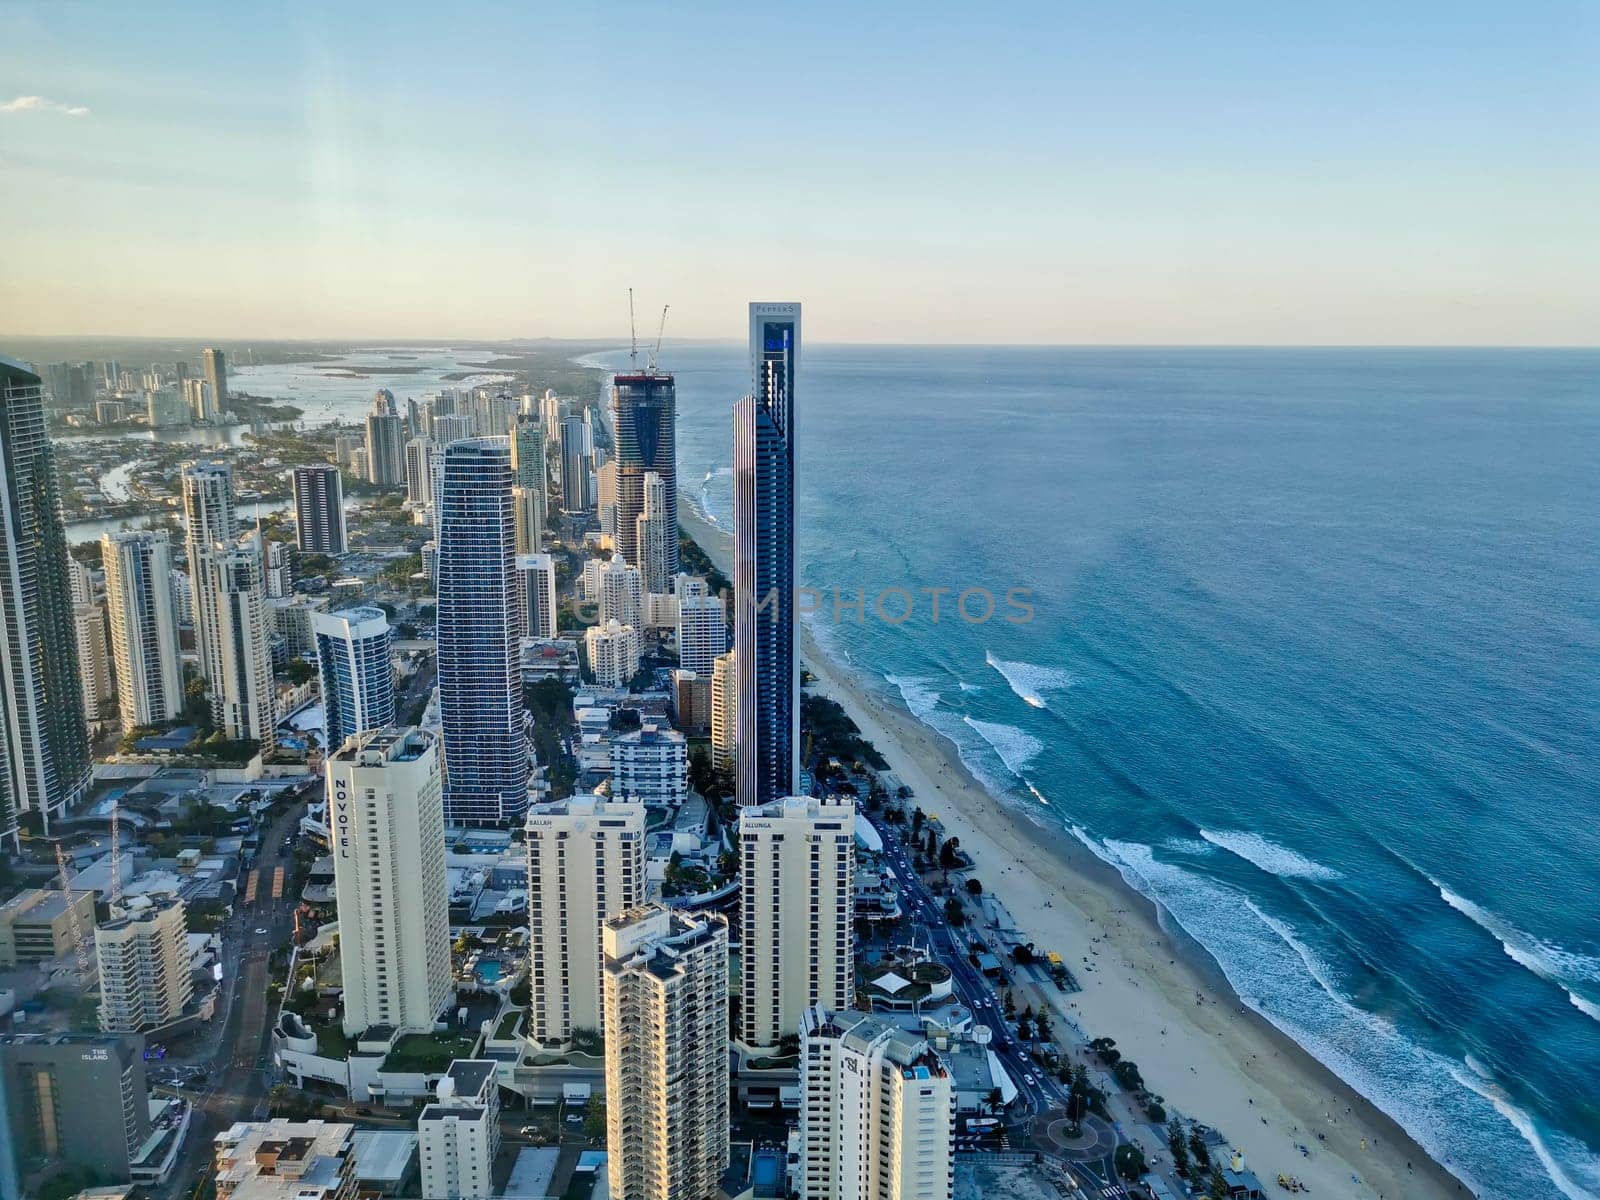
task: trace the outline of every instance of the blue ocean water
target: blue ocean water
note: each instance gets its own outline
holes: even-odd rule
[[[825,644],[893,689],[999,793],[1074,832],[1209,950],[1245,1000],[1348,1079],[1487,1196],[1600,1195],[1600,466],[1600,351],[1005,349],[808,346],[800,389],[801,579],[827,597],[812,625]],[[741,347],[670,347],[662,365],[678,374],[680,484],[713,519],[729,524],[730,405],[748,386]],[[994,619],[970,623],[951,613],[956,592],[987,588],[999,601]],[[899,587],[918,601],[909,621],[874,619],[871,598]],[[832,589],[868,593],[868,620],[832,618]],[[1030,590],[1033,620],[1012,625],[1003,596],[1013,586]],[[926,587],[952,588],[935,624]]]

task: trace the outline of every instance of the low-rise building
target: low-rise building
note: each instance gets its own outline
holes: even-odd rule
[[[216,1200],[351,1200],[357,1189],[352,1125],[317,1120],[300,1122],[279,1119],[262,1122],[239,1122],[214,1137]]]
[[[679,806],[688,795],[688,771],[687,740],[682,732],[652,723],[644,723],[639,729],[613,736],[610,742],[611,786],[613,795],[635,798],[648,805]]]
[[[425,1105],[417,1121],[422,1196],[439,1200],[488,1200],[492,1195],[492,1167],[500,1146],[497,1063],[491,1060],[456,1060],[438,1085],[436,1102]]]
[[[0,968],[13,968],[19,965],[52,960],[70,952],[75,934],[87,938],[95,925],[94,892],[73,890],[70,894],[55,890],[36,889],[21,893],[0,907]]]

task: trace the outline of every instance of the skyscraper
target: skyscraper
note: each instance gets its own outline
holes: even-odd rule
[[[544,639],[554,639],[557,635],[558,615],[554,560],[550,554],[524,554],[517,557],[520,620],[519,629],[522,636]]]
[[[528,764],[524,738],[510,458],[507,438],[461,439],[446,447],[441,501],[436,626],[440,713],[444,743],[446,813],[451,823],[494,824],[521,817],[526,812]]]
[[[847,800],[833,801],[791,796],[759,807],[745,806],[739,818],[742,910],[741,1041],[749,1047],[769,1047],[798,1030],[804,1009],[820,1004],[831,1009],[848,1008],[853,999],[853,888],[854,804]]]
[[[152,1131],[142,1041],[139,1037],[75,1033],[30,1035],[23,1034],[0,1039],[0,1093],[9,1093],[9,1105],[0,1105],[0,1119],[9,1106],[12,1127],[0,1131],[0,1155],[4,1155],[4,1139],[14,1131],[26,1159],[47,1159],[60,1175],[81,1172],[126,1183],[131,1179],[130,1166]],[[5,1196],[21,1195],[18,1188],[4,1191]]]
[[[6,719],[0,722],[0,836],[15,836],[23,813],[38,813],[44,828],[84,796],[90,781],[91,764],[81,696],[65,535],[56,476],[46,428],[40,377],[8,360],[0,359],[0,625],[5,641],[0,651],[0,707]]]
[[[112,698],[114,691],[110,657],[107,646],[105,611],[101,605],[87,604],[74,606],[74,628],[80,674],[80,693],[86,723],[99,723],[103,708]]]
[[[762,804],[795,792],[798,776],[799,734],[799,679],[794,601],[796,587],[795,534],[796,413],[794,389],[799,360],[801,315],[799,303],[751,303],[750,308],[750,350],[754,391],[735,406],[734,437],[735,641],[738,678],[738,760],[735,791],[740,805]]]
[[[638,521],[647,514],[646,475],[653,472],[660,479],[662,516],[673,523],[672,536],[663,538],[664,561],[660,578],[663,582],[678,571],[678,559],[675,523],[677,504],[675,440],[676,407],[674,377],[668,373],[618,374],[612,384],[612,419],[616,450],[617,484],[616,547],[628,561],[647,569],[651,565],[638,544]],[[665,584],[650,587],[651,591],[665,591]]]
[[[342,480],[337,466],[330,463],[297,464],[293,473],[297,546],[303,552],[331,555],[344,554],[348,548],[342,489]]]
[[[366,419],[366,437],[367,477],[370,482],[381,486],[398,487],[405,483],[405,464],[404,460],[405,428],[403,419],[396,410],[394,396],[388,389],[379,389],[374,396],[372,408]]]
[[[254,739],[264,751],[275,744],[276,702],[269,643],[271,616],[267,609],[263,558],[259,536],[251,535],[230,546],[219,547],[210,559],[202,591],[213,592],[218,620],[214,643],[221,655],[212,659],[219,669],[211,680],[213,709],[219,727],[228,739]]]
[[[421,1195],[436,1200],[489,1200],[494,1195],[492,1169],[500,1144],[498,1063],[493,1060],[456,1059],[438,1088],[438,1099],[422,1108],[417,1127]]]
[[[539,554],[543,538],[543,508],[540,494],[538,490],[515,485],[512,490],[516,550],[518,554]]]
[[[171,553],[167,532],[141,530],[105,534],[101,541],[113,662],[115,666],[121,720],[125,729],[175,720],[181,715],[184,699],[179,637],[171,585]]]
[[[642,572],[645,592],[659,594],[667,592],[676,571],[677,545],[675,502],[669,504],[666,482],[657,472],[649,471],[643,475],[643,509],[634,522],[634,546],[637,556],[636,563]]]
[[[531,1000],[528,1034],[543,1046],[566,1045],[574,1029],[600,1030],[602,1022],[602,926],[608,920],[643,903],[645,887],[644,842],[646,815],[644,804],[585,795],[538,808],[527,817]]]
[[[576,514],[593,510],[593,500],[589,493],[590,456],[584,451],[588,430],[582,417],[570,414],[561,420],[561,464],[560,478],[562,493],[562,512]]]
[[[451,994],[448,888],[438,749],[434,736],[421,730],[390,728],[363,732],[330,753],[327,772],[344,1003],[343,1028],[351,1036],[379,1024],[413,1032],[429,1032]]]
[[[806,1010],[801,1028],[800,1129],[801,1159],[797,1191],[803,1200],[950,1200],[953,1181],[952,1149],[955,1099],[951,1073],[927,1041],[871,1014],[851,1011],[830,1012],[820,1007]]]
[[[547,475],[545,449],[547,433],[537,417],[525,413],[518,416],[511,431],[512,466],[517,486],[536,490],[543,497]]]
[[[659,907],[643,907],[610,919],[604,927],[604,1020],[608,1172],[612,1200],[697,1200],[718,1195],[718,1180],[729,1160],[728,1014],[727,1009],[727,926],[722,916],[678,914]]]
[[[621,554],[615,554],[601,567],[599,575],[599,602],[598,621],[602,624],[612,621],[638,629],[642,629],[643,589],[641,574],[637,568],[627,563]]]
[[[366,731],[392,726],[395,716],[395,695],[391,659],[392,631],[383,610],[370,605],[329,612],[311,613],[325,715],[325,743],[330,752],[342,746],[347,738]]]
[[[716,661],[727,649],[727,628],[723,599],[713,596],[682,596],[678,603],[677,643],[680,667],[709,678],[713,672]]]
[[[431,438],[417,435],[405,444],[405,481],[408,505],[414,509],[423,510],[433,503],[433,460],[435,445]]]
[[[215,408],[220,411],[226,409],[229,396],[228,389],[226,357],[224,351],[214,348],[205,348],[202,353],[202,368],[205,381],[210,387]]]

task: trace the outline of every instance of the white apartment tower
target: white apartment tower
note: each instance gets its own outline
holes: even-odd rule
[[[210,679],[213,709],[224,735],[231,739],[254,739],[265,750],[275,744],[276,700],[270,654],[271,616],[267,609],[264,571],[259,537],[251,536],[210,556],[204,589],[215,599],[211,611],[216,618]]]
[[[669,513],[667,507],[667,488],[663,478],[658,472],[648,471],[643,474],[643,510],[635,520],[634,543],[645,591],[650,594],[667,592],[669,581],[668,572],[673,556],[669,555],[669,539],[676,539],[676,514]]]
[[[552,639],[557,636],[558,612],[554,558],[549,554],[520,554],[516,559],[518,582],[519,626],[523,636],[541,639]]]
[[[438,744],[434,735],[415,728],[360,732],[328,757],[327,774],[344,997],[344,1030],[353,1036],[379,1023],[414,1032],[429,1032],[451,993],[451,973],[445,843]]]
[[[810,797],[788,797],[740,811],[742,926],[742,1042],[751,1048],[775,1046],[784,1035],[797,1032],[805,1009],[819,1004],[833,1010],[848,1008],[853,1000],[853,891],[854,803]]]
[[[405,449],[405,482],[408,505],[414,509],[424,510],[434,503],[434,475],[433,464],[435,444],[430,437],[418,436],[407,441]]]
[[[107,649],[105,610],[99,604],[74,605],[73,621],[78,657],[80,692],[85,720],[91,723],[99,722],[104,706],[113,698],[114,690],[110,656]]]
[[[638,568],[627,564],[621,555],[616,554],[600,568],[598,577],[599,623],[604,624],[611,621],[638,629],[642,627],[643,597],[644,593],[642,577]]]
[[[715,658],[711,681],[711,751],[713,766],[718,769],[732,770],[736,762],[737,677],[734,651],[730,651]]]
[[[104,535],[101,541],[112,654],[116,674],[122,725],[127,729],[174,720],[180,716],[184,700],[180,648],[173,592],[170,541],[164,531],[126,531]]]
[[[460,1060],[455,1060],[437,1086],[437,1100],[423,1107],[417,1126],[420,1169],[421,1194],[429,1200],[489,1200],[493,1196],[492,1167],[500,1146],[497,1064],[494,1060]]]
[[[727,621],[721,598],[712,596],[682,596],[678,600],[677,644],[680,667],[702,676],[713,676],[716,660],[727,651]]]
[[[802,1015],[800,1061],[802,1107],[800,1117],[801,1162],[797,1189],[801,1200],[950,1200],[953,1184],[952,1134],[955,1100],[950,1072],[925,1040],[866,1013],[811,1008]]]
[[[539,554],[543,538],[543,494],[537,489],[518,485],[512,488],[516,552],[522,555]]]
[[[682,914],[648,906],[619,915],[604,925],[604,1029],[606,1052],[607,1143],[610,1192],[613,1200],[699,1200],[718,1195],[718,1181],[729,1160],[727,926],[722,916]]]
[[[610,743],[611,785],[613,794],[637,799],[647,804],[677,808],[687,800],[688,786],[687,738],[681,731],[647,721],[639,729],[614,735]]]
[[[640,668],[641,640],[637,629],[613,620],[601,625],[590,626],[585,632],[585,645],[594,682],[600,687],[613,689],[625,687]]]
[[[129,902],[114,918],[96,929],[95,948],[101,988],[100,1027],[104,1032],[132,1032],[161,1028],[179,1019],[193,995],[184,901],[170,896],[140,896]]]
[[[528,858],[531,995],[529,1036],[542,1046],[566,1045],[574,1028],[600,1031],[602,1002],[602,928],[607,920],[642,905],[645,891],[644,843],[647,813],[643,804],[592,797],[576,797],[531,811],[525,825]]]

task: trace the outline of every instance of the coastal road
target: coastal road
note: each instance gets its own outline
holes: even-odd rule
[[[902,907],[915,926],[923,930],[924,939],[934,956],[950,968],[954,984],[964,1004],[974,1013],[975,1021],[989,1025],[995,1035],[991,1044],[1033,1116],[1066,1106],[1066,1094],[1055,1080],[1035,1064],[1005,1018],[1003,1008],[990,981],[968,960],[966,948],[944,917],[943,901],[928,891],[917,874],[896,827],[875,817],[870,818],[883,841],[885,856],[900,882]]]

